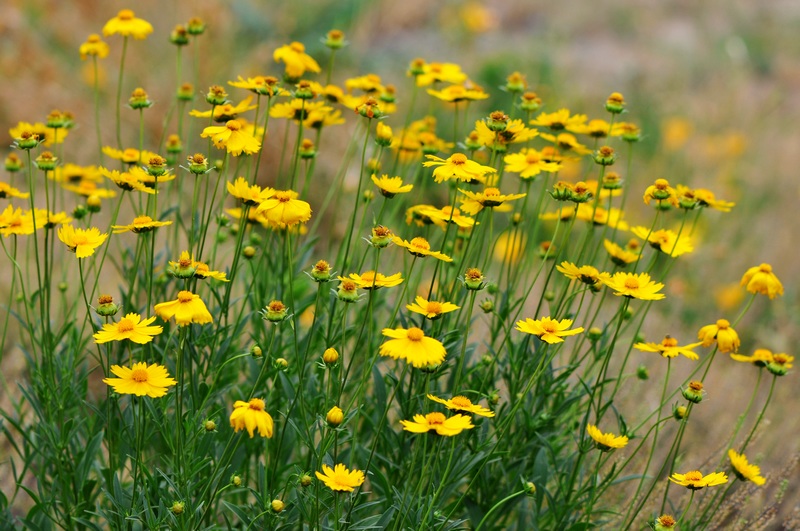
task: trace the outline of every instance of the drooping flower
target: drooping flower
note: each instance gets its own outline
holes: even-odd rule
[[[490,418],[495,416],[494,412],[477,404],[473,404],[467,397],[461,396],[455,396],[450,399],[443,399],[427,393],[427,398],[441,404],[445,405],[448,409],[461,412],[470,413]]]
[[[322,466],[322,473],[318,471],[315,472],[316,477],[332,490],[342,492],[351,492],[364,483],[365,477],[362,471],[355,469],[351,471],[343,464],[340,463],[335,465],[333,469],[324,463]]]
[[[150,23],[142,19],[134,17],[134,11],[127,9],[123,9],[114,17],[105,24],[102,31],[104,36],[108,36],[118,34],[124,37],[132,36],[138,40],[145,39],[149,34],[153,32],[153,28]]]
[[[750,464],[748,460],[744,454],[739,454],[732,449],[728,449],[728,455],[735,475],[742,481],[750,481],[759,486],[764,485],[767,479],[760,475],[761,471],[759,466]]]
[[[703,347],[710,347],[715,341],[720,351],[724,353],[733,352],[737,352],[740,345],[740,340],[737,333],[726,319],[719,319],[713,324],[702,327],[698,333],[698,339],[700,339]]]
[[[469,416],[458,414],[448,418],[442,413],[438,412],[434,412],[424,415],[420,414],[414,415],[413,421],[401,420],[404,430],[414,433],[426,433],[433,430],[439,435],[448,437],[456,435],[467,429],[475,428]]]
[[[689,237],[682,235],[679,237],[677,233],[667,229],[663,229],[652,231],[649,228],[641,226],[631,227],[631,231],[640,238],[649,242],[652,247],[669,256],[674,258],[684,254],[691,253],[694,249]]]
[[[668,478],[672,482],[688,488],[692,490],[698,490],[707,487],[720,485],[728,482],[728,478],[726,474],[722,472],[716,472],[705,476],[699,471],[691,471],[684,474],[674,473]]]
[[[243,153],[248,154],[253,154],[258,152],[261,148],[260,142],[251,134],[245,130],[241,121],[233,119],[228,121],[225,126],[210,126],[205,128],[201,134],[202,138],[211,138],[215,146],[220,149],[225,148],[230,155],[238,156]]]
[[[596,425],[588,424],[586,429],[588,434],[595,442],[596,447],[602,451],[608,451],[614,449],[619,449],[625,447],[628,442],[628,436],[618,436],[611,433],[603,433]]]
[[[417,257],[423,258],[427,256],[431,256],[440,260],[447,262],[452,262],[452,258],[438,251],[431,251],[429,242],[425,238],[419,237],[413,238],[410,242],[402,239],[402,238],[395,236],[392,240],[395,245],[407,249],[410,254]]]
[[[291,44],[282,46],[275,50],[273,54],[273,59],[277,62],[283,62],[285,65],[285,70],[287,78],[296,79],[302,77],[306,71],[317,73],[321,71],[320,67],[316,61],[310,56],[305,53],[305,46],[299,42],[292,42]]]
[[[233,410],[230,416],[230,425],[236,433],[241,430],[247,430],[251,438],[253,439],[256,429],[261,437],[271,438],[273,434],[273,420],[269,413],[265,411],[265,404],[264,400],[257,398],[252,398],[248,402],[240,401],[236,401],[233,406]]]
[[[86,41],[80,45],[79,50],[80,56],[82,60],[84,60],[91,55],[100,59],[107,57],[109,53],[109,48],[108,44],[101,40],[100,36],[96,34],[90,34]]]
[[[180,291],[176,300],[157,304],[154,308],[155,313],[165,321],[167,321],[174,317],[177,324],[183,326],[193,323],[200,324],[212,323],[213,319],[206,306],[199,296],[188,291]]]
[[[263,214],[266,219],[273,224],[280,227],[291,226],[306,222],[310,219],[312,212],[310,204],[300,199],[299,201],[297,192],[290,190],[282,191],[274,189],[270,195],[260,203],[256,210],[256,214]]]
[[[157,221],[146,215],[142,215],[134,218],[133,222],[128,225],[112,225],[112,230],[114,234],[124,233],[129,231],[136,234],[149,232],[159,227],[171,225],[173,221]]]
[[[443,159],[434,155],[425,155],[429,160],[423,163],[423,167],[428,167],[437,166],[433,173],[434,180],[438,183],[452,179],[457,179],[461,181],[468,182],[476,181],[483,182],[486,174],[497,172],[493,167],[485,166],[471,160],[465,155],[461,153],[455,153],[446,159]]]
[[[394,359],[404,359],[417,369],[440,364],[445,361],[446,351],[442,343],[432,337],[427,337],[421,329],[413,327],[408,329],[399,328],[393,329],[386,328],[381,332],[385,336],[391,338],[380,346],[380,352],[381,356],[388,356]]]
[[[353,273],[349,274],[349,279],[356,283],[357,287],[368,290],[373,289],[377,289],[385,287],[393,287],[398,285],[404,281],[400,272],[389,276],[386,276],[380,273],[376,273],[373,271],[368,271],[361,274]],[[342,277],[339,277],[339,280],[348,280]]]
[[[448,205],[439,209],[430,206],[421,208],[417,211],[419,215],[426,217],[432,222],[444,230],[445,230],[449,222],[462,229],[470,228],[479,223],[473,218],[465,215],[461,213],[460,209]]]
[[[692,349],[703,344],[699,342],[683,346],[678,346],[677,340],[668,335],[659,343],[651,343],[639,342],[634,344],[634,348],[644,352],[651,352],[658,353],[665,358],[674,358],[680,354],[692,360],[696,360],[700,358]]]
[[[645,191],[643,198],[645,204],[649,204],[653,200],[657,201],[657,205],[661,205],[662,202],[666,202],[677,208],[679,206],[678,195],[675,189],[671,187],[666,179],[656,179],[653,185],[648,186]]]
[[[415,303],[407,305],[406,308],[410,311],[424,315],[428,320],[436,320],[442,317],[443,314],[460,309],[461,308],[449,302],[429,301],[420,296],[416,296]]]
[[[142,320],[140,315],[136,313],[129,313],[117,323],[104,323],[102,329],[93,335],[96,343],[100,344],[112,341],[121,341],[126,339],[138,344],[145,344],[152,341],[154,337],[163,332],[163,327],[159,326],[148,326],[156,320],[155,316]]]
[[[747,291],[751,293],[767,295],[771,299],[784,294],[783,287],[780,281],[772,271],[772,268],[769,264],[763,263],[761,265],[749,268],[742,277],[740,285],[746,287]]]
[[[79,259],[87,257],[92,255],[97,247],[103,244],[109,234],[102,234],[99,229],[94,227],[87,229],[75,228],[69,225],[62,225],[58,230],[58,236],[61,241],[67,245],[69,251],[74,252]]]
[[[398,194],[402,194],[410,192],[413,188],[413,184],[404,185],[401,177],[390,177],[385,174],[378,178],[374,173],[371,177],[372,182],[378,187],[382,195],[387,198],[391,198]]]
[[[516,330],[533,335],[538,336],[541,340],[550,344],[559,343],[564,341],[563,337],[575,335],[583,332],[584,328],[580,327],[570,330],[574,320],[568,319],[556,320],[549,317],[544,317],[538,320],[527,318],[523,321],[516,322]]]
[[[475,215],[484,208],[493,208],[498,207],[509,201],[516,200],[525,197],[527,193],[515,194],[501,194],[498,188],[492,187],[487,187],[483,192],[477,193],[466,190],[458,189],[459,192],[465,195],[468,199],[460,199],[461,205],[461,210],[470,214]]]
[[[613,290],[615,295],[644,300],[660,300],[665,298],[664,294],[658,292],[664,287],[664,283],[655,283],[647,273],[636,274],[623,272],[617,272],[611,278],[602,280],[606,285]]]
[[[166,367],[156,364],[148,365],[142,361],[133,364],[131,368],[123,367],[116,365],[111,365],[111,372],[119,378],[106,378],[102,381],[112,387],[117,394],[134,394],[138,396],[146,396],[157,398],[166,395],[168,387],[176,385],[177,381],[170,377]]]
[[[121,172],[117,170],[109,170],[101,166],[100,170],[100,174],[108,178],[118,187],[123,190],[128,191],[135,190],[150,194],[156,194],[155,190],[146,186],[139,178],[139,174],[135,174],[130,172]]]

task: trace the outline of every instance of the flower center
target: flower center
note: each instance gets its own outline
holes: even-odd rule
[[[688,472],[685,476],[685,479],[690,482],[697,482],[701,480],[703,476],[701,472],[697,471],[690,471],[692,472]]]
[[[344,291],[355,291],[356,289],[356,285],[353,281],[349,280],[344,280],[341,285],[341,289]]]
[[[540,156],[536,153],[528,153],[525,158],[526,162],[526,163],[531,165],[536,164],[540,162]]]
[[[127,332],[133,331],[135,327],[133,322],[127,318],[123,318],[117,325],[118,332],[122,333]]]
[[[664,179],[657,179],[654,183],[656,188],[659,190],[666,190],[669,185],[668,181]]]
[[[128,9],[124,9],[120,11],[119,12],[117,16],[118,19],[126,21],[131,20],[134,18],[134,12]]]
[[[694,391],[698,392],[703,390],[703,385],[701,382],[697,381],[691,381],[689,384],[689,388]]]
[[[181,303],[187,303],[193,300],[194,296],[192,292],[187,291],[183,290],[185,291],[180,291],[178,295],[178,301]]]
[[[181,258],[179,261],[179,266],[182,268],[187,268],[191,266],[192,262],[193,261],[189,258]]]
[[[87,42],[92,43],[96,43],[100,42],[100,38],[99,35],[95,34],[93,34],[88,37]]]
[[[133,370],[131,374],[131,378],[134,382],[141,383],[147,382],[148,378],[148,373],[146,369],[138,368]]]
[[[411,341],[418,342],[422,340],[424,336],[424,332],[421,329],[414,327],[407,329],[407,339]]]
[[[73,237],[73,243],[75,246],[84,245],[88,243],[88,239],[86,235],[77,233]],[[21,226],[21,221],[12,224],[12,226]]]
[[[790,360],[788,355],[783,353],[778,353],[773,356],[773,362],[779,364],[779,365],[783,365],[787,364]]]
[[[427,313],[439,314],[442,313],[442,305],[440,302],[434,301],[429,301],[427,305]]]
[[[293,42],[290,44],[290,48],[294,51],[298,53],[302,53],[306,50],[303,44],[299,42]]]
[[[124,161],[131,160],[135,161],[138,160],[139,156],[139,152],[136,150],[132,148],[128,148],[123,151],[122,156],[122,160]]]
[[[625,280],[625,288],[632,290],[635,290],[640,288],[639,280],[634,277],[630,277]]]
[[[278,201],[282,203],[285,203],[291,200],[291,194],[287,191],[278,191],[275,196]]]
[[[459,153],[456,153],[450,157],[450,160],[451,164],[458,165],[458,166],[463,165],[468,161],[467,157],[463,154]]]
[[[440,425],[445,423],[446,419],[445,414],[438,412],[429,413],[426,418],[429,425]]]
[[[101,295],[98,299],[98,304],[109,304],[113,302],[113,297],[109,295]]]
[[[133,225],[148,224],[153,222],[152,218],[146,215],[141,215],[143,216],[137,216],[133,221]]]
[[[730,326],[730,322],[724,319],[721,319],[716,322],[716,326],[721,330],[728,329]]]
[[[430,249],[430,245],[428,241],[424,238],[420,237],[415,237],[410,241],[410,246],[416,249],[427,251],[431,250]]]
[[[768,264],[761,264],[759,267],[759,271],[765,273],[771,273],[772,271],[772,269],[770,265]]]
[[[363,273],[361,276],[362,281],[367,282],[371,282],[375,280],[376,276],[375,272],[371,271],[370,271]]]
[[[489,187],[484,190],[484,196],[489,197],[495,197],[500,195],[500,193],[499,189],[493,187]]]
[[[456,396],[451,399],[452,404],[461,408],[468,408],[472,406],[471,401],[467,398],[463,396]]]
[[[551,321],[547,321],[542,323],[541,326],[544,331],[548,333],[555,333],[557,330],[556,323]]]
[[[226,128],[231,131],[239,131],[241,128],[241,124],[239,121],[235,120],[229,120],[226,124]]]
[[[285,310],[285,305],[280,301],[273,301],[269,303],[268,307],[269,311],[276,312],[280,312],[284,310]]]
[[[264,411],[265,406],[265,402],[262,399],[254,398],[249,401],[249,403],[248,408],[255,411]]]
[[[676,339],[669,336],[666,336],[662,342],[662,346],[667,347],[676,347],[678,343]]]

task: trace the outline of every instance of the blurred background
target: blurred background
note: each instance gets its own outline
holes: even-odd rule
[[[450,0],[295,0],[290,2],[245,0],[200,0],[177,2],[137,0],[136,15],[151,22],[156,30],[147,40],[129,42],[123,97],[141,85],[157,104],[145,114],[150,135],[159,135],[176,87],[175,48],[166,39],[173,26],[197,15],[208,23],[207,33],[198,40],[198,52],[184,50],[184,73],[195,59],[199,62],[198,91],[247,75],[281,75],[283,68],[272,60],[273,49],[297,39],[324,66],[329,53],[320,40],[330,28],[343,29],[350,44],[337,54],[334,82],[341,84],[345,78],[374,72],[397,87],[399,113],[387,122],[399,130],[411,83],[405,72],[411,59],[457,63],[492,96],[488,105],[472,105],[473,120],[512,101],[499,88],[511,72],[520,71],[551,113],[562,107],[597,118],[605,118],[602,106],[610,92],[621,91],[627,100],[627,119],[640,125],[645,139],[636,145],[630,181],[635,198],[656,178],[713,190],[718,197],[738,203],[731,213],[704,212],[695,251],[672,270],[661,320],[653,314],[643,329],[649,341],[659,341],[666,332],[689,344],[700,327],[723,317],[734,319],[745,295],[738,282],[747,267],[769,262],[787,290],[783,298],[772,301],[760,296],[738,327],[745,355],[760,347],[795,355],[800,336],[797,279],[800,275],[800,251],[797,246],[800,154],[800,1],[708,0],[704,1],[608,0],[601,3],[527,0],[462,1]],[[52,109],[72,111],[78,124],[68,140],[69,162],[95,164],[91,61],[81,62],[77,47],[121,9],[135,6],[120,1],[4,0],[0,6],[0,67],[5,87],[0,102],[0,123],[6,130],[20,121],[42,121]],[[684,447],[691,457],[717,455],[752,390],[757,371],[719,356],[707,386],[708,398],[696,411],[698,424]],[[772,423],[752,448],[764,454],[752,456],[773,479],[797,464],[792,458],[799,452],[796,373],[780,381],[766,419]],[[100,62],[104,119],[111,123],[122,39],[110,37],[111,55]],[[347,141],[343,134],[328,136],[319,164],[319,179],[332,179]],[[657,399],[647,382],[630,381],[629,397],[645,411],[651,411]],[[626,217],[641,225],[652,218],[652,210],[632,200]],[[634,352],[631,367],[645,363],[657,379],[660,361]],[[136,136],[138,113],[122,110],[131,143]],[[782,490],[778,480],[759,493],[764,506]],[[23,360],[5,359],[3,370],[7,375],[24,366]],[[797,501],[797,485],[788,485],[792,501],[785,510],[792,510]],[[280,142],[268,140],[267,154],[277,154]],[[229,87],[232,100],[239,101],[246,94]],[[113,126],[104,129],[106,143],[113,143]],[[193,108],[207,110],[200,97]],[[758,401],[745,430],[760,408]],[[627,415],[636,418],[637,405]]]

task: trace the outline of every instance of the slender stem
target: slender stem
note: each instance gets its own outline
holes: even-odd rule
[[[118,149],[123,150],[123,145],[121,139],[121,119],[120,115],[122,86],[126,53],[128,40],[128,36],[123,36],[123,43],[121,56],[116,99],[116,136]]]

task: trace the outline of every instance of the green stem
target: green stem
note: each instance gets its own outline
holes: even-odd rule
[[[128,38],[127,36],[123,36],[123,43],[121,56],[116,99],[116,134],[118,149],[122,151],[123,147],[121,139],[121,119],[120,115],[122,86],[123,77],[125,60],[126,55]]]

